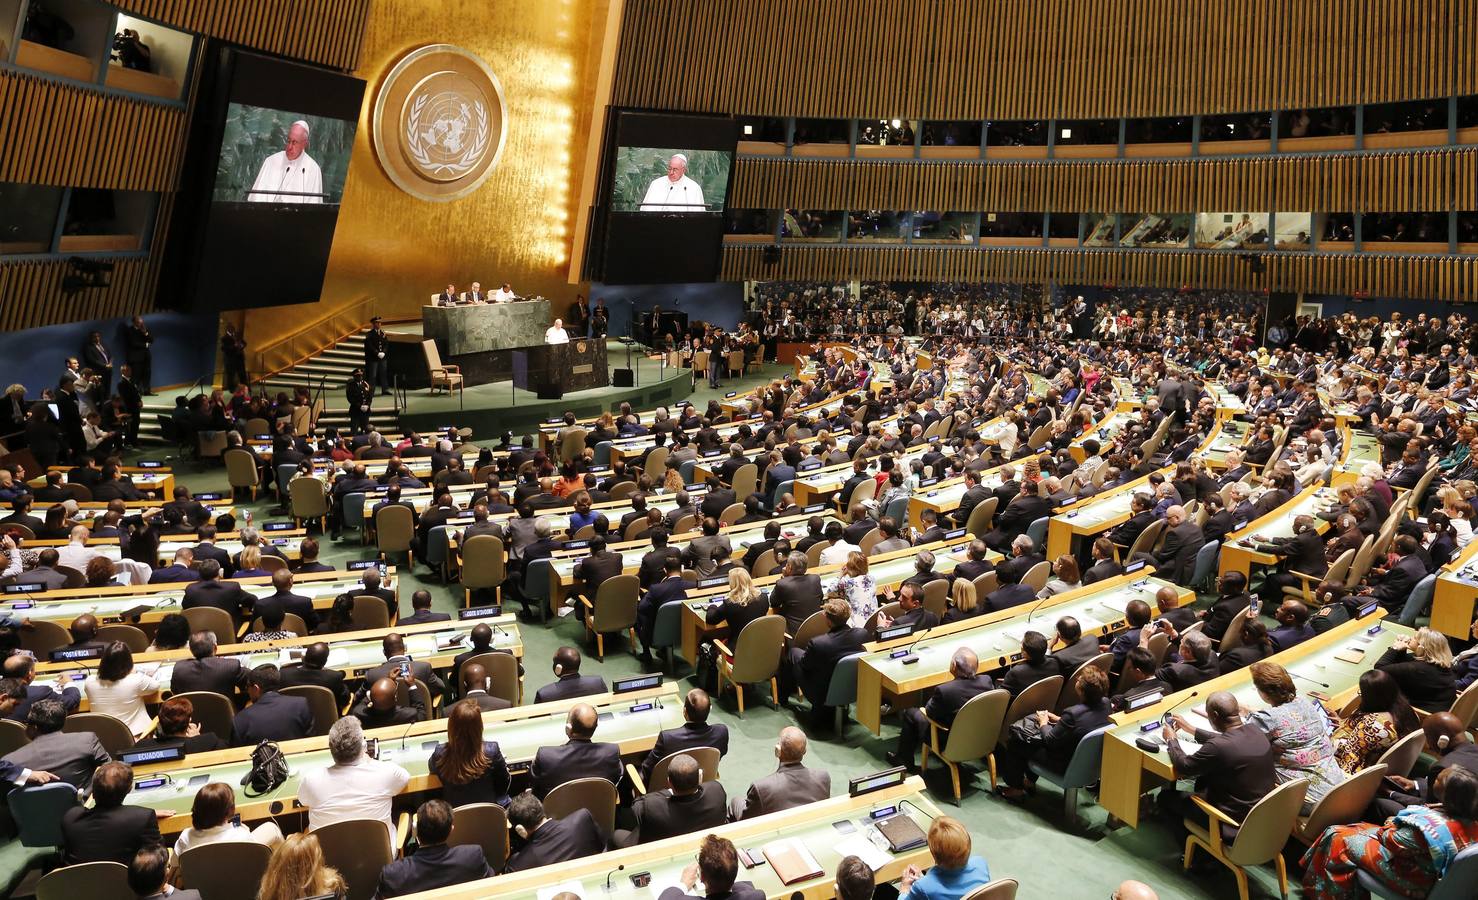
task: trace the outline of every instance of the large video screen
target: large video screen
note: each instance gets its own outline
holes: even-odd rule
[[[178,225],[170,248],[189,254],[175,261],[188,304],[195,308],[233,309],[316,301],[319,297],[345,188],[365,82],[333,71],[224,48],[213,56],[202,86],[185,179],[199,203]]]
[[[617,110],[608,126],[606,138],[605,178],[602,202],[604,215],[597,217],[599,232],[592,236],[592,245],[601,249],[595,269],[597,280],[619,284],[679,283],[712,281],[717,277],[724,229],[724,218],[738,133],[737,123],[729,118]]]

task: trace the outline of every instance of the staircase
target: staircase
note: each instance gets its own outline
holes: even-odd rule
[[[330,427],[345,429],[349,424],[347,403],[344,388],[353,370],[363,364],[363,332],[358,332],[345,337],[333,346],[287,369],[269,376],[257,385],[273,397],[279,392],[291,394],[297,387],[303,387],[316,394],[322,381],[325,410],[319,421],[319,429]],[[157,416],[171,414],[175,404],[173,396],[144,397],[143,420],[140,425],[140,441],[163,443]],[[378,430],[397,430],[398,414],[392,402],[393,396],[377,397],[371,416],[371,425]]]

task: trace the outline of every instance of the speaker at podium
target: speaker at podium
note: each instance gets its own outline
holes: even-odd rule
[[[513,382],[518,389],[534,392],[541,399],[560,399],[567,390],[581,390],[609,386],[610,382],[605,342],[601,340],[578,339],[562,344],[547,344],[517,349],[513,354]]]

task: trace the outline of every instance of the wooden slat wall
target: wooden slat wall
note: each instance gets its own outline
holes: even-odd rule
[[[191,32],[216,37],[268,52],[346,70],[356,69],[362,36],[371,0],[178,0],[115,0],[115,4],[123,10]]]
[[[185,111],[181,108],[111,95],[17,71],[0,71],[0,181],[164,192],[173,188],[184,147]]]
[[[1440,298],[1466,302],[1478,301],[1478,258],[1339,255],[1264,255],[1265,273],[1256,275],[1245,261],[1232,254],[1163,251],[1040,249],[990,249],[785,246],[775,264],[764,263],[764,247],[730,246],[724,248],[722,280],[874,280],[1042,283],[1053,280],[1068,284],[1129,284],[1154,287],[1213,286],[1226,289],[1329,293],[1366,292],[1373,296],[1420,299]]]
[[[819,117],[916,117],[934,119],[1090,118],[1200,114],[1375,102],[1478,93],[1478,3],[1473,0],[896,0],[862,3],[850,0],[627,0],[614,95],[619,105],[760,115]]]
[[[8,263],[0,267],[0,332],[76,321],[121,316],[147,311],[153,304],[142,301],[152,297],[156,273],[153,260],[140,258],[115,259],[110,286],[105,289],[89,289],[69,298],[62,295],[62,282],[68,268],[67,260],[24,261]]]
[[[944,211],[1184,212],[1214,210],[1329,212],[1410,212],[1478,209],[1478,149],[1450,149],[1415,152],[1196,160],[1024,162],[817,160],[742,157],[736,166],[730,204],[739,208],[882,209],[924,209]]]

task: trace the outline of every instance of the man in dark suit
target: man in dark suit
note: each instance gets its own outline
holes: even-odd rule
[[[1169,685],[1157,678],[1154,657],[1145,646],[1136,646],[1126,654],[1123,667],[1125,688],[1110,696],[1112,708],[1116,711],[1121,711],[1137,699],[1153,693],[1164,694],[1170,691]]]
[[[1099,537],[1093,543],[1091,552],[1093,563],[1082,575],[1082,585],[1091,584],[1121,575],[1124,568],[1114,561],[1114,544],[1108,537]]]
[[[922,606],[924,589],[920,583],[913,581],[906,581],[900,587],[897,601],[901,608],[900,612],[891,618],[880,614],[877,623],[879,629],[909,625],[915,632],[931,628],[939,624],[938,616]]]
[[[369,685],[382,678],[396,678],[402,668],[408,669],[410,677],[427,685],[432,697],[426,699],[428,707],[434,700],[445,693],[445,685],[430,664],[422,660],[414,660],[407,654],[403,637],[399,633],[391,632],[382,639],[382,651],[385,657],[385,663],[364,672],[364,684],[361,688],[360,698],[366,693]]]
[[[1062,616],[1056,623],[1056,641],[1058,645],[1052,652],[1052,657],[1058,664],[1065,679],[1070,679],[1079,666],[1098,655],[1101,651],[1097,640],[1083,637],[1080,622],[1073,616]]]
[[[1211,639],[1203,633],[1193,632],[1182,639],[1180,649],[1180,660],[1168,660],[1156,673],[1156,678],[1168,685],[1171,691],[1180,691],[1217,677],[1220,673],[1218,656],[1211,646]]]
[[[47,698],[33,702],[27,714],[27,732],[30,742],[6,755],[3,760],[23,769],[49,772],[58,779],[85,791],[93,781],[94,772],[111,758],[93,732],[62,733],[67,713],[62,703],[55,699]]]
[[[637,631],[642,643],[642,662],[651,662],[651,645],[654,635],[656,620],[659,609],[668,603],[685,601],[688,582],[681,577],[681,559],[675,556],[667,556],[664,561],[665,578],[653,585],[640,600],[637,610]]]
[[[1125,658],[1131,650],[1141,645],[1141,635],[1151,622],[1151,607],[1145,601],[1135,598],[1126,605],[1125,615],[1127,627],[1112,638],[1112,642],[1097,645],[1099,649],[1113,654],[1111,673],[1116,676],[1122,673]],[[1064,671],[1065,677],[1071,677],[1072,672]]]
[[[953,519],[957,525],[962,526],[967,523],[971,512],[979,503],[992,496],[992,491],[980,483],[980,476],[978,471],[967,469],[964,475],[964,481],[966,488],[953,515]]]
[[[587,556],[578,562],[574,568],[574,577],[578,585],[573,591],[593,601],[601,584],[611,578],[623,574],[624,569],[623,554],[607,550],[606,538],[598,535],[590,540]]]
[[[281,679],[278,667],[272,664],[264,664],[251,670],[248,679],[248,695],[252,703],[234,717],[232,746],[252,746],[263,740],[282,741],[306,737],[313,730],[314,720],[308,701],[302,697],[286,696],[279,693]]]
[[[532,790],[541,798],[560,785],[579,778],[600,777],[619,785],[623,773],[619,744],[596,742],[592,740],[597,728],[598,721],[596,709],[589,704],[579,703],[572,707],[568,715],[565,731],[568,739],[564,745],[541,747],[536,753],[530,771]]]
[[[511,707],[512,703],[505,698],[494,696],[488,693],[489,679],[482,664],[473,662],[464,666],[460,673],[461,698],[474,702],[482,712],[494,711]]]
[[[904,709],[901,715],[899,740],[896,749],[886,755],[889,765],[903,765],[912,771],[915,767],[915,754],[920,743],[929,741],[931,722],[946,730],[952,727],[957,714],[970,699],[994,688],[993,682],[988,674],[978,673],[978,656],[968,648],[960,647],[953,654],[950,665],[952,680],[939,686],[933,691],[922,712],[916,708]]]
[[[1316,528],[1316,520],[1310,515],[1299,515],[1294,518],[1291,537],[1269,539],[1259,534],[1252,535],[1252,539],[1257,542],[1259,552],[1268,553],[1282,557],[1282,571],[1268,574],[1262,593],[1271,596],[1280,596],[1284,587],[1295,587],[1303,582],[1291,572],[1301,572],[1321,578],[1328,569],[1325,552],[1325,541]]]
[[[609,689],[604,679],[598,676],[580,676],[581,656],[575,647],[562,646],[556,651],[553,658],[553,670],[557,680],[540,688],[535,694],[535,703],[606,693]]]
[[[0,526],[9,525],[19,525],[29,529],[33,534],[44,528],[45,524],[43,520],[31,514],[33,506],[33,495],[26,493],[18,495],[11,503],[13,512],[0,520]]]
[[[713,576],[717,565],[714,560],[715,551],[720,547],[731,550],[732,548],[729,537],[720,533],[720,525],[717,518],[705,515],[701,522],[702,535],[689,541],[683,552],[684,562],[694,570],[700,579]]]
[[[193,548],[194,557],[198,565],[208,559],[217,562],[220,575],[229,578],[234,571],[232,560],[229,553],[215,544],[217,530],[214,525],[206,524],[199,527],[196,532],[198,544]]]
[[[189,584],[185,589],[182,610],[200,607],[213,607],[229,613],[238,626],[254,609],[255,597],[233,582],[220,580],[221,568],[216,559],[209,558],[197,563],[201,580]]]
[[[822,611],[827,619],[829,630],[824,634],[815,636],[806,648],[793,647],[788,651],[791,670],[790,677],[782,678],[782,694],[789,696],[788,681],[798,684],[803,694],[811,705],[813,722],[819,725],[829,718],[830,709],[825,703],[833,672],[842,658],[861,651],[870,637],[866,630],[848,625],[852,609],[845,599],[834,597],[824,603]]]
[[[269,607],[280,607],[283,612],[299,616],[303,621],[309,633],[315,632],[319,623],[319,617],[311,598],[293,593],[294,577],[293,573],[286,569],[281,569],[273,573],[271,578],[275,593],[257,601],[255,611],[259,616]]]
[[[526,791],[513,799],[508,808],[508,819],[514,833],[524,842],[522,848],[510,854],[507,863],[508,872],[516,872],[555,864],[603,852],[609,843],[588,809],[581,808],[559,820],[546,817],[541,800],[531,791]]]
[[[412,594],[412,615],[402,619],[396,624],[401,625],[410,625],[443,622],[450,622],[451,616],[445,613],[436,613],[431,610],[432,598],[429,591],[418,590]]]
[[[56,682],[42,685],[35,684],[36,662],[33,657],[18,653],[4,659],[3,674],[6,679],[15,679],[19,687],[13,708],[3,714],[4,718],[24,723],[27,718],[31,705],[41,700],[52,699],[59,701],[69,714],[80,706],[81,694],[78,688],[71,685],[64,677]]]
[[[469,633],[471,644],[470,648],[454,657],[450,672],[450,677],[453,684],[460,684],[460,669],[469,660],[479,655],[494,652],[506,653],[512,655],[511,651],[504,649],[498,649],[493,647],[494,632],[492,627],[484,621],[474,626]],[[521,677],[524,672],[521,661],[518,670]]]
[[[108,762],[98,767],[92,781],[92,806],[74,806],[63,813],[60,824],[63,862],[68,865],[95,862],[131,863],[135,854],[143,847],[161,841],[154,808],[139,806],[126,806],[122,803],[133,787],[133,770],[129,765],[119,762]]]
[[[188,644],[193,658],[177,662],[172,671],[170,689],[173,694],[197,691],[210,692],[232,697],[237,689],[246,683],[248,672],[237,659],[216,657],[217,637],[213,631],[199,631],[191,634]]]
[[[999,585],[1018,584],[1032,568],[1044,561],[1042,555],[1036,552],[1031,538],[1025,535],[1020,535],[1012,543],[1009,549],[1008,558],[996,567]]]
[[[639,582],[642,588],[648,589],[666,576],[666,562],[669,558],[678,560],[680,571],[682,554],[680,550],[668,546],[669,534],[665,528],[655,528],[648,534],[653,548],[643,556],[638,569]]]
[[[1414,536],[1402,533],[1395,538],[1394,548],[1400,559],[1396,564],[1377,577],[1370,586],[1362,590],[1361,594],[1376,598],[1389,613],[1399,611],[1417,585],[1428,573],[1417,552],[1420,545]]]
[[[1032,602],[1036,599],[1035,591],[1028,585],[1017,582],[1003,584],[996,590],[986,595],[981,602],[986,612],[993,612],[1016,607]]]
[[[1269,633],[1269,640],[1275,652],[1286,650],[1314,636],[1313,628],[1309,625],[1310,612],[1307,606],[1299,600],[1289,598],[1284,600],[1275,613],[1275,617],[1279,624],[1278,628]]]
[[[724,790],[719,780],[702,781],[703,774],[695,758],[681,753],[672,760],[667,769],[668,789],[649,792],[636,801],[631,810],[637,825],[631,832],[617,835],[616,842],[620,847],[655,841],[674,836],[708,830],[725,824],[727,817],[727,804]]]
[[[1186,516],[1184,507],[1177,504],[1166,508],[1166,529],[1160,549],[1141,551],[1134,558],[1150,561],[1164,578],[1178,584],[1184,584],[1194,571],[1196,557],[1205,540],[1200,526]]]
[[[199,572],[192,567],[194,559],[192,549],[183,547],[176,550],[171,565],[155,569],[149,579],[149,584],[192,582],[199,580]]]
[[[387,588],[381,588],[382,581],[378,569],[372,567],[364,570],[361,580],[362,587],[349,592],[352,596],[376,596],[386,604],[392,624],[398,620],[398,602],[395,592]]]
[[[1154,496],[1147,492],[1137,491],[1131,499],[1131,515],[1129,519],[1109,531],[1108,537],[1112,543],[1126,548],[1130,547],[1143,531],[1156,520],[1153,511],[1155,504]]]
[[[367,694],[361,698],[351,711],[366,730],[376,728],[411,724],[427,717],[427,701],[407,674],[395,679],[385,677],[379,678],[370,684]],[[398,701],[398,688],[402,683],[406,686],[410,706],[399,706]]]
[[[1038,494],[1035,484],[1027,483],[1016,497],[994,517],[992,530],[985,535],[984,539],[991,548],[1003,552],[1017,536],[1024,536],[1030,524],[1040,518],[1050,516],[1052,505],[1050,500]]]
[[[967,548],[967,559],[958,563],[952,573],[956,577],[972,581],[977,578],[995,569],[994,564],[987,559],[988,548],[983,540],[976,539],[971,541]]]
[[[19,585],[42,584],[47,591],[59,589],[67,582],[67,576],[55,570],[60,558],[57,550],[52,547],[45,547],[38,552],[38,565],[15,576],[14,583]]]
[[[716,477],[711,477],[707,480],[708,490],[699,507],[702,517],[717,519],[731,505],[737,502],[736,494],[733,490],[722,486]]]
[[[736,820],[754,817],[828,799],[831,791],[831,778],[828,770],[808,768],[802,764],[808,746],[805,733],[795,726],[786,726],[781,732],[773,751],[780,762],[777,771],[752,783],[743,797],[735,797],[730,805],[730,818]]]
[[[639,766],[639,772],[644,780],[649,778],[656,764],[662,759],[674,753],[694,748],[711,747],[719,750],[721,757],[728,752],[729,734],[726,724],[708,724],[711,702],[709,695],[700,688],[693,688],[685,695],[683,709],[685,722],[680,728],[661,731],[653,748]]]
[[[386,898],[456,885],[494,875],[479,844],[447,845],[453,822],[452,807],[442,799],[432,799],[421,804],[415,816],[417,845],[415,853],[394,861],[382,869],[375,894],[376,898]]]
[[[350,693],[346,684],[345,672],[326,667],[330,652],[330,646],[325,642],[316,642],[305,649],[301,664],[285,667],[280,670],[280,678],[282,686],[311,685],[325,687],[334,693],[336,705],[342,709],[350,700]]]
[[[1176,779],[1197,779],[1198,790],[1210,804],[1236,821],[1241,821],[1253,807],[1273,790],[1277,782],[1276,764],[1278,757],[1262,728],[1244,724],[1237,699],[1229,691],[1216,691],[1206,700],[1206,715],[1212,727],[1210,731],[1195,729],[1179,715],[1162,730]],[[1186,755],[1176,735],[1181,732],[1193,734],[1200,747],[1194,754]],[[1188,814],[1203,818],[1204,814],[1187,804]]]
[[[1021,643],[1022,660],[1010,669],[1002,682],[1002,687],[1006,688],[1014,697],[1031,685],[1046,678],[1061,675],[1061,670],[1056,660],[1048,656],[1048,642],[1044,635],[1036,631],[1026,631]]]
[[[1240,617],[1250,604],[1251,598],[1246,592],[1247,578],[1244,573],[1233,569],[1223,573],[1218,580],[1218,599],[1207,609],[1200,614],[1205,622],[1203,633],[1215,641],[1220,641],[1228,629],[1236,621],[1236,627],[1240,628]]]
[[[822,586],[819,576],[807,574],[808,563],[804,554],[792,552],[785,562],[781,577],[774,585],[770,596],[769,605],[772,612],[786,617],[788,634],[795,634],[801,623],[812,614],[820,610],[822,598]]]

